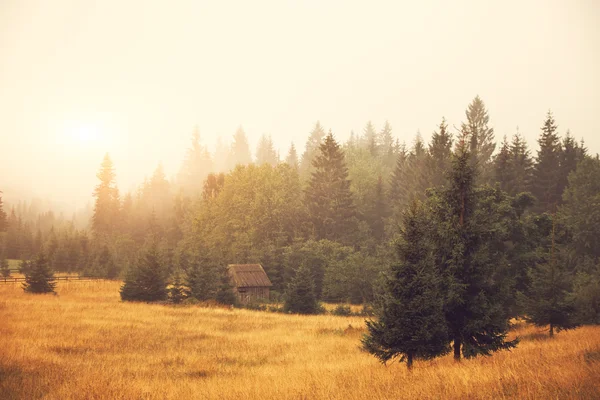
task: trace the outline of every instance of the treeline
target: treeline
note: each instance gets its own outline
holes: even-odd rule
[[[274,286],[274,292],[283,295],[299,269],[304,266],[310,271],[317,299],[330,301],[371,302],[386,285],[383,275],[398,259],[397,250],[390,244],[399,238],[404,213],[415,200],[425,202],[450,184],[449,177],[458,144],[466,144],[474,173],[474,183],[486,199],[486,214],[481,223],[495,226],[487,235],[498,236],[495,255],[514,283],[508,289],[514,299],[535,289],[535,272],[551,260],[565,272],[565,293],[597,307],[588,314],[598,316],[598,299],[591,299],[596,292],[590,285],[598,283],[599,229],[597,173],[599,159],[589,156],[583,142],[576,141],[568,131],[561,137],[551,112],[544,119],[535,156],[519,132],[497,143],[484,102],[477,96],[465,111],[465,122],[452,134],[443,118],[428,144],[418,134],[410,146],[395,140],[388,122],[379,130],[369,121],[360,134],[352,133],[348,142],[340,143],[317,122],[311,131],[301,155],[293,144],[283,158],[277,153],[269,136],[262,136],[253,159],[244,130],[237,130],[229,147],[220,142],[214,155],[202,144],[196,131],[179,174],[170,181],[160,166],[135,192],[120,194],[115,183],[115,168],[107,154],[98,173],[99,183],[94,192],[95,204],[89,232],[78,231],[68,224],[43,233],[36,243],[37,231],[32,229],[29,238],[8,234],[5,241],[36,242],[32,252],[21,252],[20,258],[27,258],[41,248],[55,270],[77,271],[90,276],[124,277],[139,266],[140,255],[154,248],[166,280],[178,275],[197,299],[217,298],[227,263],[262,263]],[[516,316],[520,307],[516,299],[509,307]],[[8,230],[16,225],[9,221]]]

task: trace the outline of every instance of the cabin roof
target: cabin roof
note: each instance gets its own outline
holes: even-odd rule
[[[229,273],[233,280],[236,287],[271,287],[272,284],[264,270],[260,264],[229,264],[228,267]]]

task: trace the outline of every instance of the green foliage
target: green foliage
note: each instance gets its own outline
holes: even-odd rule
[[[3,277],[7,278],[10,277],[11,272],[9,267],[9,263],[7,259],[5,258],[0,258],[0,273]]]
[[[308,186],[305,192],[307,209],[312,223],[315,239],[325,239],[347,243],[351,241],[350,234],[356,226],[355,218],[355,211],[352,194],[350,190],[350,182],[343,152],[330,131],[320,147],[320,152],[313,161],[314,171]]]
[[[543,126],[541,135],[538,141],[540,148],[538,151],[534,172],[534,179],[532,189],[533,193],[538,200],[539,210],[543,212],[555,212],[560,202],[560,198],[561,194],[559,190],[560,176],[560,158],[561,146],[557,132],[557,128],[552,113],[549,111]]]
[[[183,285],[183,281],[179,272],[175,272],[171,285],[168,288],[168,297],[170,301],[174,304],[179,304],[184,301],[187,297],[186,289]]]
[[[302,314],[315,314],[319,313],[320,309],[315,293],[313,280],[310,269],[305,265],[301,265],[297,271],[295,276],[290,283],[286,292],[286,296],[284,306],[284,312]]]
[[[448,187],[437,193],[433,192],[430,201],[435,225],[434,239],[436,263],[440,269],[444,298],[444,309],[449,335],[454,344],[454,357],[460,360],[461,354],[467,358],[479,355],[487,355],[495,351],[515,347],[516,341],[506,341],[509,325],[509,311],[506,306],[512,280],[502,272],[507,264],[504,242],[508,237],[507,216],[511,214],[510,201],[499,192],[489,188],[478,188],[474,185],[475,173],[471,156],[466,149],[467,143],[463,140],[454,157]]]
[[[405,213],[399,243],[397,244],[398,260],[392,267],[386,282],[386,287],[380,302],[377,321],[367,321],[368,334],[363,338],[363,345],[365,349],[376,356],[381,362],[385,363],[397,357],[406,362],[410,369],[414,359],[430,359],[449,352],[447,327],[444,315],[444,302],[439,274],[436,269],[430,239],[431,225],[422,209],[414,202],[410,209]]]
[[[589,268],[589,272],[578,272],[574,280],[572,301],[575,308],[575,315],[574,319],[577,324],[600,324],[600,262],[594,267]]]
[[[168,283],[167,280],[168,274],[161,254],[156,243],[150,243],[141,253],[135,265],[128,271],[123,285],[120,291],[122,301],[139,301],[150,302],[166,300],[168,295],[167,288]]]
[[[350,306],[348,305],[342,304],[338,304],[331,312],[332,315],[341,316],[350,316],[353,314]]]
[[[53,293],[56,285],[55,281],[54,274],[50,267],[47,259],[44,253],[41,253],[30,263],[28,272],[25,276],[25,282],[23,285],[24,292],[35,293]]]

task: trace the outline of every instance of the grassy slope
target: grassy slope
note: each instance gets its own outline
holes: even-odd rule
[[[92,399],[111,398],[139,399],[226,398],[371,399],[423,398],[465,399],[472,398],[600,398],[600,327],[587,327],[559,334],[551,341],[535,327],[518,326],[514,332],[524,338],[517,350],[455,364],[450,356],[430,362],[417,362],[411,375],[403,365],[395,364],[385,367],[359,349],[359,340],[364,328],[362,318],[324,316],[304,317],[235,310],[174,307],[119,302],[117,282],[79,282],[59,284],[59,295],[26,295],[15,285],[0,285],[0,398]]]

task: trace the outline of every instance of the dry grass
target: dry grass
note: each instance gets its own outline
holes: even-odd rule
[[[518,326],[513,333],[524,337],[517,350],[455,364],[449,356],[432,362],[417,362],[413,373],[408,373],[404,365],[395,364],[385,367],[359,349],[359,339],[364,330],[362,318],[325,316],[304,317],[236,310],[121,303],[118,294],[119,282],[75,282],[58,284],[58,296],[24,294],[18,285],[0,285],[0,399],[230,399],[282,399],[425,399],[523,398],[527,399],[600,398],[600,327],[587,327],[559,334],[551,340],[530,326]]]

